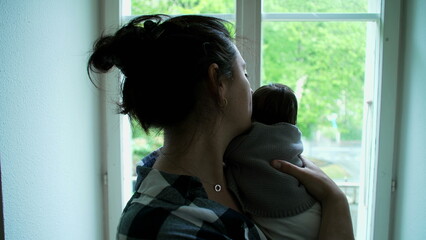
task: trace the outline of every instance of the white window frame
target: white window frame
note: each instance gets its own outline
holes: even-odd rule
[[[101,76],[101,94],[103,99],[102,103],[104,104],[103,109],[104,120],[103,125],[103,140],[104,156],[103,169],[102,169],[104,181],[104,221],[105,232],[104,230],[105,239],[110,240],[116,239],[117,229],[123,208],[130,197],[131,177],[131,170],[125,160],[131,159],[131,137],[130,124],[127,117],[117,114],[117,109],[116,104],[120,98],[120,88],[121,76],[118,70],[114,70],[111,74]],[[103,9],[101,9],[101,25],[104,34],[111,34],[118,30],[122,23],[122,19],[123,4],[121,0],[103,0]]]
[[[366,69],[374,79],[365,79],[372,85],[373,93],[366,93],[365,106],[363,151],[369,153],[364,155],[366,159],[362,163],[361,172],[366,174],[361,176],[361,187],[360,202],[358,208],[358,225],[356,234],[358,239],[389,239],[391,232],[390,226],[392,219],[391,207],[394,188],[396,183],[394,171],[395,160],[393,149],[395,149],[395,130],[398,65],[399,41],[400,1],[380,0],[370,1],[369,6],[370,13],[288,13],[284,14],[274,13],[261,13],[262,5],[261,1],[253,0],[237,0],[237,39],[246,39],[253,44],[248,52],[244,43],[238,45],[247,64],[249,73],[252,86],[256,88],[260,86],[261,76],[261,20],[298,22],[303,21],[343,21],[374,22],[373,26],[369,26],[367,32],[367,42]],[[371,66],[377,67],[371,70]]]
[[[369,27],[367,31],[367,39],[377,33],[380,37],[375,42],[367,40],[366,71],[373,71],[374,81],[374,94],[367,94],[365,109],[365,127],[364,132],[374,130],[364,137],[365,156],[371,159],[370,164],[365,164],[360,167],[370,170],[360,178],[367,184],[360,184],[367,189],[361,189],[359,208],[359,218],[368,221],[364,224],[358,224],[357,239],[390,239],[391,231],[392,213],[391,209],[395,180],[394,167],[396,158],[394,157],[397,85],[398,67],[400,14],[401,0],[372,0],[369,7],[372,13],[348,14],[331,13],[313,14],[287,14],[261,13],[262,7],[262,0],[236,0],[236,16],[227,14],[219,16],[229,20],[236,18],[237,36],[237,44],[247,64],[251,83],[254,89],[260,86],[261,69],[261,19],[267,20],[292,21],[329,21],[376,21],[375,26]],[[117,71],[104,77],[103,84],[104,142],[104,163],[103,167],[104,179],[105,215],[106,239],[115,239],[118,225],[122,210],[130,197],[128,189],[131,185],[131,169],[123,164],[125,159],[130,159],[130,139],[131,135],[129,122],[127,118],[117,114],[114,103],[119,99],[120,75]],[[103,28],[106,34],[115,32],[129,17],[123,17],[123,11],[128,11],[130,0],[104,0],[101,19]],[[246,44],[241,44],[240,39],[244,39],[254,44],[248,50]],[[373,64],[378,67],[372,69]]]

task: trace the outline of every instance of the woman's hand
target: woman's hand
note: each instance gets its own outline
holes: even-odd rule
[[[340,190],[333,180],[332,180],[318,167],[309,160],[305,159],[301,157],[302,161],[305,165],[302,168],[288,162],[280,160],[276,160],[272,161],[272,166],[284,173],[291,175],[298,179],[305,187],[311,195],[315,197],[319,202],[327,201],[329,197],[330,198],[339,197],[345,197],[344,193]]]
[[[320,228],[319,239],[340,239],[338,240],[354,239],[352,224],[348,203],[346,197],[333,180],[328,177],[322,170],[310,161],[301,157],[305,167],[299,167],[285,161],[279,160],[275,160],[271,162],[272,166],[282,172],[296,177],[315,198],[321,203],[322,209],[321,224]]]

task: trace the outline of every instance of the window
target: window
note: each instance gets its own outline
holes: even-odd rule
[[[304,136],[305,155],[316,163],[335,180],[347,195],[351,208],[357,239],[388,239],[392,185],[393,153],[388,150],[393,148],[395,116],[396,76],[396,65],[399,28],[399,2],[382,0],[323,0],[319,1],[273,0],[252,1],[242,0],[179,1],[139,0],[108,1],[105,7],[105,26],[109,28],[130,19],[132,15],[159,13],[174,14],[205,14],[223,18],[235,23],[237,35],[246,42],[236,42],[247,63],[253,89],[270,82],[280,82],[288,85],[296,91],[300,105],[298,124]],[[150,138],[135,128],[131,129],[127,119],[108,113],[106,117],[108,148],[106,170],[108,179],[109,223],[109,237],[113,239],[121,210],[131,193],[131,177],[135,163],[145,154],[161,145],[161,133]],[[129,153],[132,144],[134,150],[133,161]],[[116,85],[108,87],[115,89],[118,84],[116,80]]]

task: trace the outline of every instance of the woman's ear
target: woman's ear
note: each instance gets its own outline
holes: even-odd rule
[[[225,97],[226,89],[226,85],[223,78],[219,74],[219,66],[215,63],[213,63],[209,66],[208,71],[208,85],[209,91],[218,103],[222,102],[222,101]]]

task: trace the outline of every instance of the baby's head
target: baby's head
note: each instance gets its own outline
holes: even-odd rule
[[[268,125],[273,124],[280,122],[284,122],[289,123],[295,125],[297,120],[297,116],[298,106],[297,99],[292,89],[285,85],[276,83],[263,86],[257,89],[253,94],[253,107],[252,120]]]

